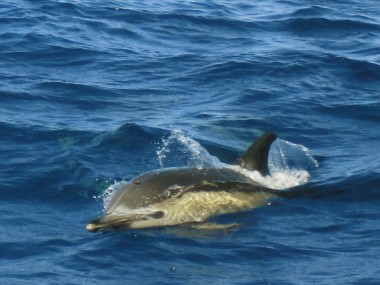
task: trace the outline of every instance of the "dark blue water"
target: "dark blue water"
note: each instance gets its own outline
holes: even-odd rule
[[[0,5],[0,284],[375,284],[380,284],[380,7],[377,0],[289,1],[47,1],[5,0]],[[267,206],[221,218],[240,223],[241,227],[233,232],[213,233],[169,229],[91,234],[85,230],[86,223],[102,211],[102,193],[116,181],[127,180],[143,172],[160,167],[158,153],[174,133],[196,141],[209,153],[228,163],[263,132],[274,130],[281,139],[307,147],[320,166],[310,169],[310,180],[300,187],[300,195],[291,199],[280,198]],[[169,150],[171,162],[179,166],[183,154],[180,147]]]

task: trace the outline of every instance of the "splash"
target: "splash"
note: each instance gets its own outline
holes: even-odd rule
[[[163,146],[157,150],[157,154],[161,167],[166,167],[185,166],[203,168],[214,168],[229,167],[244,174],[253,180],[270,188],[279,190],[286,189],[305,184],[310,178],[310,171],[318,167],[318,163],[312,156],[309,149],[301,145],[292,143],[278,138],[272,145],[269,153],[268,164],[271,175],[266,177],[261,176],[257,171],[249,171],[236,166],[227,165],[219,161],[219,159],[209,154],[206,149],[201,146],[197,141],[187,136],[181,130],[174,130],[168,138],[163,139]]]
[[[310,170],[314,169],[318,167],[318,163],[312,156],[309,149],[302,145],[292,143],[281,139],[277,139],[272,145],[270,150],[268,163],[269,167],[271,173],[282,172],[291,172],[295,170]]]
[[[221,167],[222,164],[217,157],[215,157],[209,154],[206,149],[201,146],[198,142],[191,138],[185,135],[182,131],[178,130],[173,130],[172,134],[168,137],[163,139],[161,147],[157,149],[157,155],[161,168],[168,167],[188,166],[191,167],[202,168]]]
[[[234,166],[228,165],[225,167],[228,167],[243,174],[251,179],[256,182],[268,188],[273,189],[280,190],[284,190],[304,184],[308,181],[310,177],[310,173],[308,171],[299,169],[300,170],[282,171],[275,172],[270,175],[264,177],[257,171],[251,171],[244,169],[239,166]]]
[[[253,180],[272,189],[283,190],[302,185],[308,182],[310,178],[310,171],[318,167],[318,163],[312,156],[309,149],[304,146],[279,139],[277,139],[271,146],[268,159],[268,165],[271,175],[266,177],[261,176],[259,172],[255,171],[249,171],[236,166],[229,166],[249,177]]]
[[[115,181],[112,185],[108,186],[108,188],[103,193],[96,197],[97,200],[101,200],[103,203],[103,210],[105,210],[108,206],[112,198],[116,193],[122,189],[124,185],[128,184],[128,181],[124,181],[118,182]]]

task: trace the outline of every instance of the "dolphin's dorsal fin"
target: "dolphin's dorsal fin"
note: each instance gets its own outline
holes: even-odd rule
[[[251,170],[255,170],[259,172],[263,177],[270,174],[268,167],[268,157],[269,151],[271,144],[275,141],[277,137],[274,132],[267,132],[258,139],[234,162],[234,165],[238,165],[246,169]]]

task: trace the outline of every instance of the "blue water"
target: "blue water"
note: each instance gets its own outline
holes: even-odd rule
[[[61,1],[4,0],[0,7],[0,284],[380,284],[380,34],[380,7],[377,0],[288,1]],[[87,222],[102,212],[104,192],[117,181],[128,180],[143,172],[160,167],[159,152],[174,132],[197,141],[206,153],[216,156],[223,162],[232,162],[261,132],[274,130],[282,140],[307,147],[320,166],[310,169],[310,180],[300,187],[300,195],[291,199],[279,198],[267,206],[221,218],[241,224],[238,230],[210,234],[203,232],[166,229],[89,234],[85,228]],[[172,164],[180,166],[183,149],[175,147],[168,152]]]

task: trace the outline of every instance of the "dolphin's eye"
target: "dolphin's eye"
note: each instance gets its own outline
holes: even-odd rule
[[[133,182],[135,185],[140,185],[142,183],[138,180]]]
[[[149,217],[156,218],[154,219],[159,219],[163,217],[164,217],[164,212],[162,211],[159,211],[155,212],[151,214],[149,214]]]

